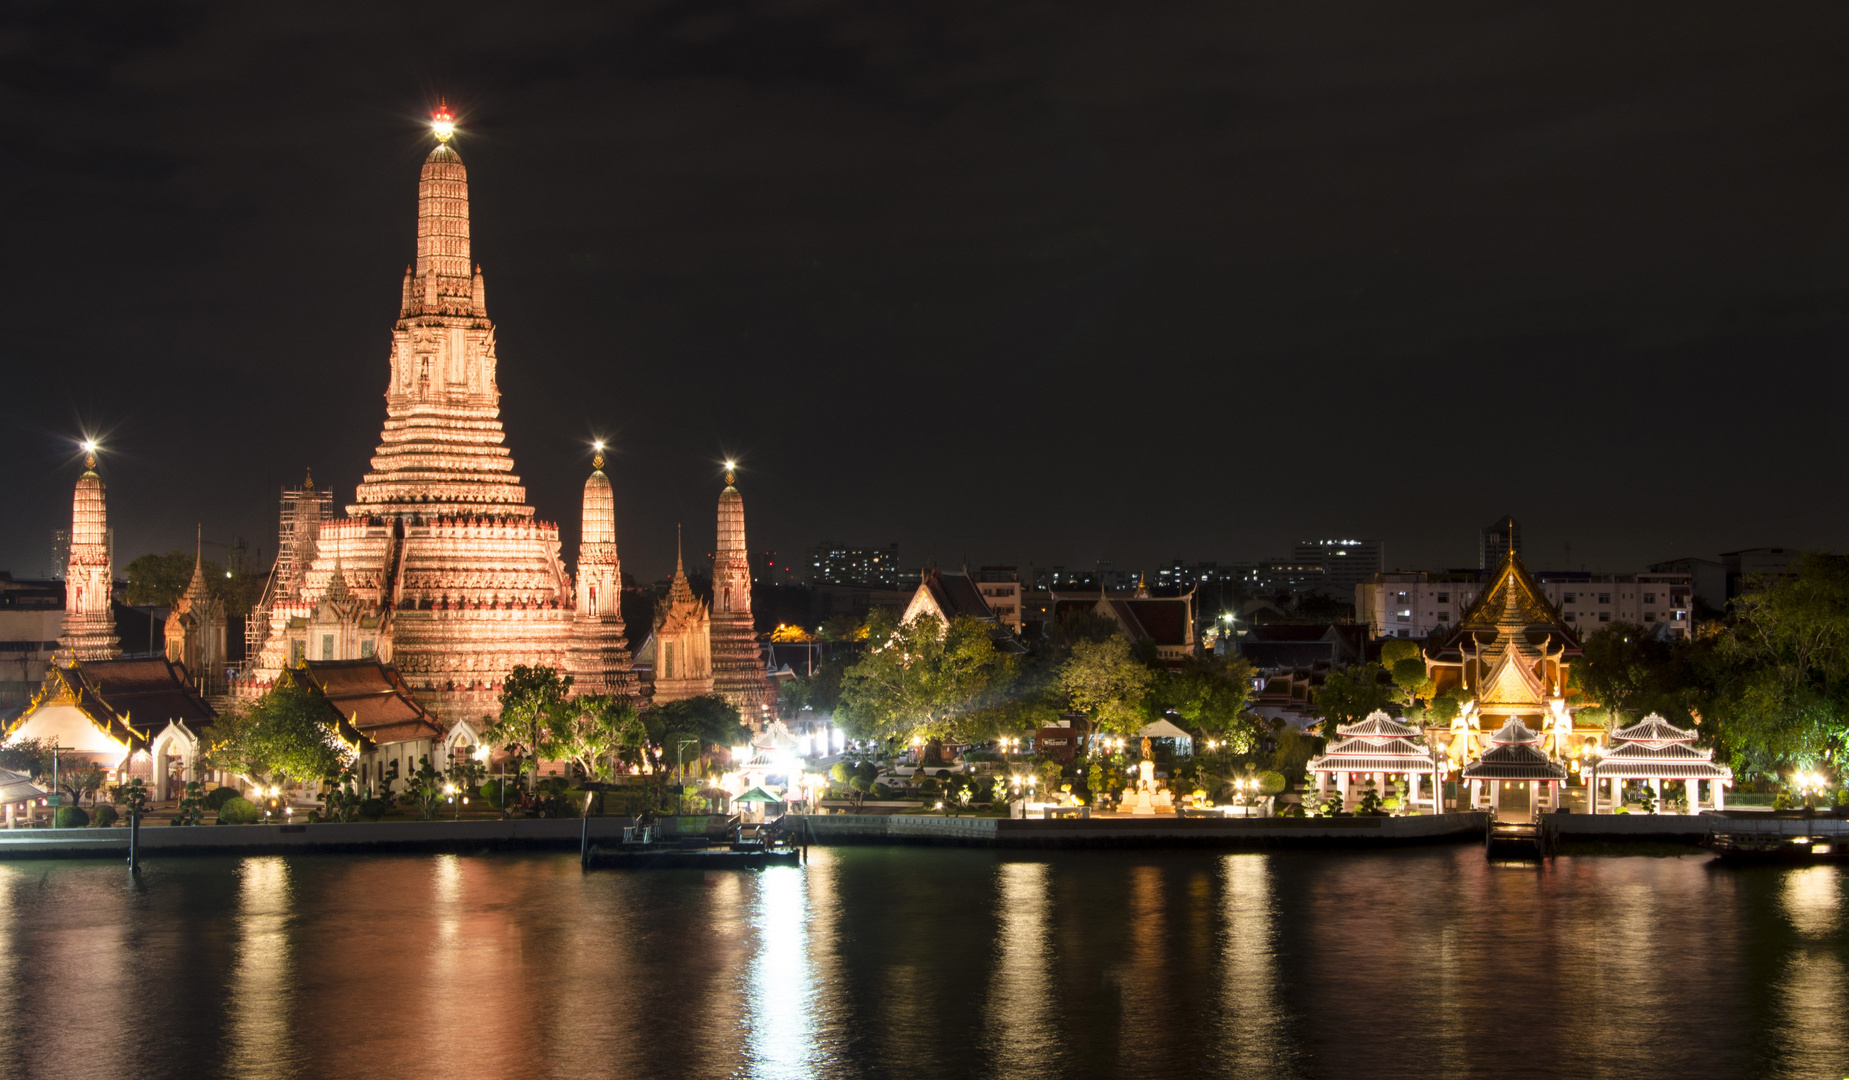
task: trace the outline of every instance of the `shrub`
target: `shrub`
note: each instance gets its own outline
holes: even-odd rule
[[[219,808],[217,818],[219,824],[245,825],[257,823],[261,817],[261,812],[255,804],[241,797],[234,797],[224,802]]]
[[[118,816],[117,812],[112,805],[104,804],[96,808],[93,816],[95,827],[106,828],[114,825]]]
[[[387,808],[385,801],[377,798],[366,798],[359,803],[358,816],[367,821],[378,821],[385,815]]]
[[[205,795],[205,804],[207,808],[215,812],[220,811],[226,803],[233,799],[240,797],[236,787],[222,786],[213,790]]]
[[[67,805],[56,808],[53,817],[53,828],[81,828],[87,826],[89,822],[89,815],[80,807],[72,805]]]
[[[1260,794],[1266,796],[1274,796],[1284,791],[1286,786],[1286,779],[1281,773],[1274,771],[1264,771],[1258,775],[1258,789]]]

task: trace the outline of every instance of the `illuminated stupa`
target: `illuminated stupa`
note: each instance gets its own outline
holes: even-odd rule
[[[774,693],[767,677],[751,609],[751,578],[746,541],[743,500],[735,485],[735,464],[726,462],[725,487],[719,498],[717,520],[717,543],[714,558],[710,641],[713,690],[738,709],[743,722],[758,729],[768,721],[768,707],[774,704]]]
[[[66,603],[56,657],[63,662],[113,659],[121,654],[112,609],[112,555],[106,518],[105,486],[96,470],[95,443],[85,442],[85,470],[75,484],[68,560],[65,579]]]
[[[294,661],[374,657],[394,663],[407,683],[439,711],[458,717],[494,713],[499,686],[514,665],[543,665],[574,672],[581,690],[627,690],[633,683],[622,639],[613,509],[603,480],[607,530],[591,535],[591,484],[587,484],[587,568],[598,583],[597,609],[582,614],[561,557],[558,525],[536,519],[504,441],[496,373],[495,329],[486,312],[483,275],[471,261],[467,172],[450,142],[454,121],[444,108],[432,124],[439,142],[422,165],[418,193],[417,258],[403,279],[400,314],[393,331],[382,438],[345,518],[320,523],[295,594],[279,590],[270,606],[270,629],[244,692],[257,694]],[[321,610],[337,566],[344,577],[347,611]]]

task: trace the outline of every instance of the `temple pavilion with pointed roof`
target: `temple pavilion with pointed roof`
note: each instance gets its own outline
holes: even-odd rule
[[[1427,671],[1437,694],[1462,688],[1475,704],[1468,712],[1474,729],[1480,733],[1494,731],[1512,718],[1521,718],[1534,730],[1559,736],[1563,722],[1571,728],[1565,693],[1572,665],[1581,655],[1580,643],[1557,609],[1548,601],[1515,552],[1508,551],[1494,580],[1468,609],[1444,643],[1426,655]]]

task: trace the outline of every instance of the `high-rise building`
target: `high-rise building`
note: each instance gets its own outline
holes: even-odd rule
[[[808,583],[814,585],[837,585],[876,589],[895,589],[899,587],[899,545],[894,543],[885,548],[855,548],[824,541],[809,549]]]
[[[1511,550],[1519,556],[1523,550],[1519,525],[1511,515],[1506,516],[1486,526],[1481,530],[1479,549],[1479,570],[1490,570],[1500,567]]]
[[[1320,539],[1300,541],[1293,549],[1292,560],[1297,565],[1320,565],[1323,569],[1322,585],[1335,594],[1346,598],[1356,585],[1369,579],[1384,568],[1384,541],[1356,539]]]

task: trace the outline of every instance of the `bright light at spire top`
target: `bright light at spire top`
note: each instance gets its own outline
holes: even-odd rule
[[[454,119],[445,102],[440,102],[438,110],[432,116],[432,130],[440,142],[447,143],[454,134]]]

